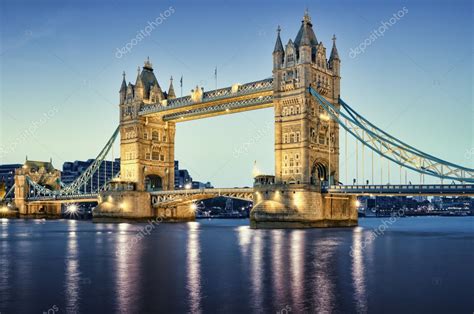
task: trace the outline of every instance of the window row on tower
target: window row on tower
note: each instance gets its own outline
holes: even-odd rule
[[[285,133],[283,135],[283,144],[297,143],[300,142],[301,138],[301,135],[299,131],[295,132],[291,132]]]

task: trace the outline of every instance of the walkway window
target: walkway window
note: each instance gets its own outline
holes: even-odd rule
[[[159,140],[159,135],[158,131],[153,131],[152,134],[152,140],[157,141]]]

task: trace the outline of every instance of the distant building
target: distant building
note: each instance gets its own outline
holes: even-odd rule
[[[200,189],[209,188],[213,188],[212,184],[209,182],[204,183],[202,182],[196,181],[192,181],[192,189]]]
[[[188,186],[193,189],[212,188],[213,188],[212,184],[210,182],[202,183],[204,182],[194,181],[193,180],[187,169],[179,169],[179,161],[175,160],[174,163],[174,170],[175,174],[174,183],[175,189],[184,189]]]
[[[0,183],[3,183],[5,188],[5,193],[7,193],[14,184],[15,169],[23,167],[22,166],[22,164],[7,164],[3,165],[0,165]]]
[[[96,173],[95,172],[90,181],[87,185],[85,189],[87,191],[91,190],[91,185],[93,190],[97,190],[97,186],[102,187],[107,182],[114,177],[120,172],[120,158],[116,158],[114,161],[104,160]],[[79,177],[94,161],[94,159],[90,159],[85,161],[64,162],[63,169],[61,177],[62,182],[67,185],[71,183]]]
[[[188,184],[192,185],[193,180],[191,176],[188,171],[189,170],[183,169],[179,169],[179,161],[174,161],[175,172],[175,176],[174,183],[175,189],[185,189],[185,188]]]

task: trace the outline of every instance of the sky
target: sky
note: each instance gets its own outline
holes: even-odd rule
[[[356,110],[389,133],[420,149],[443,159],[474,168],[473,43],[473,3],[469,0],[351,1],[347,0],[315,1],[159,1],[101,0],[97,1],[45,0],[0,0],[0,163],[22,163],[27,155],[30,160],[52,160],[56,168],[61,168],[63,161],[84,160],[95,157],[119,124],[118,96],[123,70],[127,75],[127,81],[135,82],[137,68],[149,56],[161,87],[167,89],[171,75],[175,78],[175,91],[180,95],[179,78],[183,76],[183,95],[198,85],[207,90],[215,88],[214,69],[218,69],[218,88],[262,79],[272,76],[272,55],[278,24],[282,29],[281,35],[284,44],[296,36],[306,7],[309,11],[317,38],[330,50],[332,34],[336,34],[341,64],[341,97]],[[274,174],[273,109],[269,108],[177,124],[175,156],[181,167],[188,169],[195,180],[208,181],[219,187],[251,186],[254,160],[262,173]],[[344,164],[344,147],[341,148],[341,180],[345,180],[346,166],[348,170],[347,182],[355,177],[355,143],[349,139],[348,165]],[[362,50],[356,50],[376,30],[401,10],[407,12]],[[160,24],[123,54],[117,52],[161,15]],[[387,180],[387,168],[376,159],[374,182]],[[398,181],[398,166],[391,169],[392,181]],[[363,179],[371,179],[367,159]],[[409,181],[420,181],[419,175],[408,173]],[[116,158],[119,147],[117,142],[114,150]]]

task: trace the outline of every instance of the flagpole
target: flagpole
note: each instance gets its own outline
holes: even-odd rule
[[[215,76],[215,90],[217,90],[217,65],[215,68],[215,74],[214,72]]]

